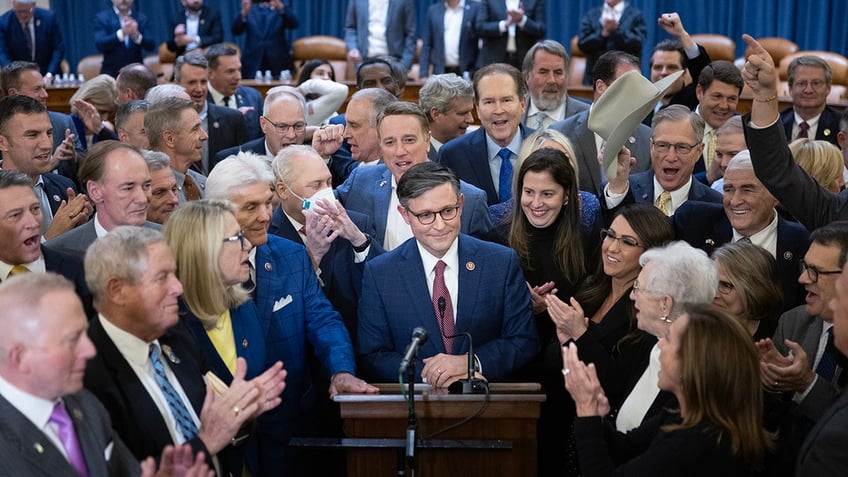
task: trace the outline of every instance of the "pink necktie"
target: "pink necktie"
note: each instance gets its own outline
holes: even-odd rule
[[[59,437],[66,452],[70,463],[80,476],[85,477],[89,477],[89,471],[76,434],[73,423],[62,402],[58,401],[55,405],[49,421],[55,424],[58,428]]]
[[[443,261],[439,260],[435,267],[435,277],[433,285],[433,293],[432,298],[434,309],[439,325],[446,353],[450,354],[452,351],[453,338],[448,338],[455,334],[454,316],[450,294],[446,286],[444,278],[444,272],[446,265]],[[441,311],[439,304],[441,298],[445,302]]]

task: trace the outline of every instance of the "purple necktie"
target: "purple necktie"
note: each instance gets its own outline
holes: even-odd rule
[[[446,352],[450,354],[452,350],[453,336],[455,332],[454,317],[452,304],[450,295],[445,283],[444,272],[446,266],[445,262],[439,260],[435,267],[435,276],[433,286],[433,293],[432,297],[434,308],[437,318]],[[440,310],[439,302],[440,298],[444,301],[444,309]]]
[[[70,463],[81,477],[89,477],[88,468],[75,431],[73,422],[61,401],[55,404],[52,414],[49,419],[49,422],[55,423],[58,428],[59,437],[66,452]]]

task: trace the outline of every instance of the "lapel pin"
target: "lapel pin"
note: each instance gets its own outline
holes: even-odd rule
[[[475,263],[470,261],[468,262],[466,262],[465,266],[468,271],[474,271],[476,267]]]
[[[829,128],[825,128],[827,129],[824,129],[823,134],[825,136],[830,136],[831,134],[831,130]]]
[[[42,454],[44,453],[44,449],[42,445],[38,442],[37,442],[35,443],[34,444],[34,448],[37,453]]]
[[[785,251],[783,255],[783,258],[788,261],[793,259],[794,257],[793,253],[790,251]]]
[[[41,20],[39,19],[37,19],[35,24],[37,28],[41,26]]]
[[[379,187],[384,187],[386,185],[387,181],[384,180],[379,183]]]
[[[213,122],[213,128],[217,129],[221,126],[220,125],[218,121],[214,121],[216,122]]]
[[[175,364],[179,364],[181,362],[180,360],[173,351],[171,347],[169,345],[163,344],[161,347],[163,353],[167,356],[168,360]]]
[[[83,418],[83,414],[81,410],[77,408],[74,408],[72,411],[74,415],[77,420],[82,420]]]
[[[711,246],[715,246],[715,244],[714,240],[710,239],[706,239],[708,240],[705,240],[705,244]]]
[[[61,197],[57,195],[53,195],[53,197],[52,197],[55,202],[61,202]]]
[[[243,339],[242,343],[242,347],[245,348],[247,348],[249,343],[247,339]]]
[[[273,268],[271,264],[272,263],[266,262],[264,265],[265,270],[269,272],[271,272]]]
[[[634,136],[630,136],[628,139],[628,141],[630,144],[634,144],[636,142],[636,138]]]
[[[205,23],[205,20],[204,19],[200,19],[200,22],[198,22],[202,25],[206,24]]]

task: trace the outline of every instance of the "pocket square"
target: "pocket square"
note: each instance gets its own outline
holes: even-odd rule
[[[104,457],[107,462],[110,461],[112,454],[114,446],[114,441],[110,441],[106,447],[104,451]]]
[[[275,312],[283,308],[292,302],[292,297],[291,295],[287,295],[286,297],[281,298],[275,302],[273,307],[272,312]]]

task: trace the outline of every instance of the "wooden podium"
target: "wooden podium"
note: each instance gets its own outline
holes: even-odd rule
[[[415,405],[419,423],[418,435],[424,445],[417,450],[422,475],[458,475],[458,470],[464,476],[521,475],[537,475],[537,425],[540,403],[546,399],[538,384],[509,383],[491,383],[487,402],[485,395],[459,395],[421,385],[415,386]],[[346,436],[362,445],[346,445],[348,476],[395,476],[407,429],[408,407],[398,384],[382,384],[378,395],[342,394],[334,398],[339,403]],[[458,427],[429,438],[432,434],[478,412],[478,416]]]

